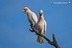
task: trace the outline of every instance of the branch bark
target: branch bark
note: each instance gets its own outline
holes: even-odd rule
[[[53,40],[51,41],[50,39],[43,35],[39,33],[38,32],[38,31],[33,28],[32,27],[32,31],[31,29],[30,31],[35,33],[40,36],[44,38],[48,43],[56,48],[60,48],[60,47],[57,42],[55,36],[55,34],[52,35]]]

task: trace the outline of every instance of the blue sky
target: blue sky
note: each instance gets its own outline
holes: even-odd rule
[[[54,33],[56,36],[56,40],[57,38],[58,44],[59,44],[61,48],[72,48],[72,5],[72,1],[70,0],[0,0],[0,48],[55,48],[46,42],[46,41],[42,44],[40,44],[36,42],[37,36],[36,37],[35,33],[31,33],[29,30],[30,26],[29,28],[29,22],[28,22],[26,14],[23,12],[23,8],[26,6],[27,6],[33,11],[37,14],[37,15],[39,18],[38,14],[39,16],[39,11],[41,8],[44,12],[44,15],[45,19],[47,22],[47,27],[46,36],[50,39],[52,40],[52,34]],[[70,1],[71,3],[65,4],[54,4],[52,3],[57,1],[60,2],[66,2],[64,1],[68,2]]]

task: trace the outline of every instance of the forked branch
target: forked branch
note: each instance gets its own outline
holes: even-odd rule
[[[54,46],[55,48],[60,48],[60,46],[58,45],[57,41],[56,41],[55,34],[53,34],[53,36],[52,36],[53,40],[52,41],[45,36],[39,33],[38,33],[38,31],[33,28],[32,28],[32,30],[29,31],[36,33],[38,35],[44,38],[50,45]],[[33,31],[32,31],[33,30]]]

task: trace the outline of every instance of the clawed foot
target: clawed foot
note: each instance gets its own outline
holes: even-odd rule
[[[28,29],[32,32],[34,32],[34,30],[30,29]]]

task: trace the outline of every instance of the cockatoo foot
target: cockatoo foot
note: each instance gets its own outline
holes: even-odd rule
[[[34,32],[34,30],[32,29],[28,29],[32,32]]]

